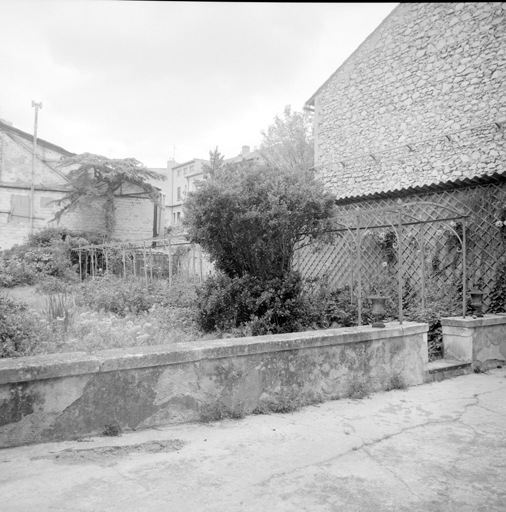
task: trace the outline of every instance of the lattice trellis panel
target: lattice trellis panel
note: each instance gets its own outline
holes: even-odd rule
[[[497,263],[505,257],[505,239],[502,230],[495,225],[506,202],[506,183],[414,195],[404,199],[403,203],[417,203],[409,208],[414,217],[435,220],[441,217],[441,207],[449,207],[470,215],[466,221],[467,253],[467,289],[478,288],[485,292],[485,304],[489,305],[489,297],[495,282]],[[403,226],[402,249],[404,288],[404,298],[421,299],[422,267],[422,234],[424,246],[424,270],[428,285],[438,287],[453,294],[456,290],[449,285],[461,285],[462,267],[462,254],[460,244],[451,227],[461,236],[462,228],[459,218],[449,221]],[[356,252],[350,250],[349,239],[346,235],[332,244],[318,248],[306,247],[298,252],[295,264],[305,277],[321,277],[326,274],[331,286],[338,288],[352,284],[356,287],[358,269]],[[363,231],[361,276],[364,297],[379,276],[397,277],[397,252],[396,247],[390,249],[379,241],[379,233],[393,232],[393,228],[377,228]],[[345,213],[397,206],[397,200],[392,198],[356,203],[340,207],[340,212]],[[372,213],[365,222],[374,225],[382,222]],[[440,207],[420,204],[426,201],[436,203]],[[397,218],[390,218],[394,226]],[[382,265],[385,260],[388,264],[386,268]]]

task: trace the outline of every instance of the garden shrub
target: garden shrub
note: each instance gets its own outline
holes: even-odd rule
[[[488,313],[500,313],[506,311],[506,259],[499,262],[496,270],[495,283],[490,295],[490,306],[488,309]]]
[[[9,298],[4,294],[0,294],[0,358],[17,357],[30,355],[33,349],[37,344],[39,338],[40,328],[37,318],[30,312],[25,304],[13,300]]]
[[[78,243],[85,244],[103,242],[103,237],[97,233],[74,231],[63,228],[46,228],[27,237],[27,242],[2,252],[0,256],[0,286],[8,288],[20,285],[32,285],[38,282],[41,278],[52,277],[66,281],[76,281],[77,271],[78,254],[69,250],[73,247],[77,247]]]
[[[220,331],[225,331],[240,327],[248,327],[252,335],[300,331],[303,327],[308,316],[308,307],[303,295],[303,283],[299,273],[291,272],[282,277],[264,280],[248,274],[238,277],[230,277],[223,274],[218,274],[209,277],[198,291],[197,308],[197,322],[201,329],[207,332],[215,330]]]
[[[305,299],[308,305],[308,314],[306,318],[306,327],[320,328],[339,327],[348,327],[358,325],[358,304],[355,296],[351,301],[351,290],[349,285],[339,288],[329,286],[327,275],[320,278],[314,278],[306,280],[306,285],[304,291]],[[370,307],[364,300],[362,311],[362,320],[364,324],[371,323]]]
[[[137,277],[132,277],[125,279],[106,273],[103,277],[87,280],[78,288],[76,296],[76,305],[81,306],[86,306],[96,311],[102,310],[124,316],[130,313],[139,314],[149,311],[154,305],[165,307],[178,307],[187,308],[195,304],[197,280],[186,277],[174,279],[171,288],[166,281],[147,281],[143,278]]]
[[[406,320],[427,323],[429,324],[428,339],[429,359],[432,360],[443,356],[442,352],[443,351],[441,317],[448,317],[462,314],[462,293],[461,284],[458,279],[452,284],[447,285],[443,287],[438,286],[435,281],[437,277],[433,275],[428,277],[426,285],[426,295],[425,308],[423,311],[419,302],[411,302],[404,312]]]
[[[294,252],[297,247],[319,240],[329,240],[335,206],[333,197],[314,176],[303,168],[295,169],[282,166],[275,168],[269,165],[248,163],[226,164],[217,151],[211,154],[210,164],[204,167],[206,179],[196,183],[196,190],[190,193],[185,203],[183,225],[187,228],[190,241],[201,245],[208,254],[220,274],[209,278],[199,291],[197,322],[204,331],[246,328],[254,335],[259,334],[299,331],[308,323],[309,309],[305,299],[301,276],[292,270]]]

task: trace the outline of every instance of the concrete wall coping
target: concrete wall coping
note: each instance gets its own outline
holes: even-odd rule
[[[145,346],[106,350],[98,352],[93,355],[79,352],[20,358],[0,359],[0,384],[22,382],[101,372],[170,365],[209,359],[216,359],[334,345],[353,343],[392,338],[424,333],[428,331],[428,324],[405,322],[401,325],[397,322],[386,323],[386,328],[372,328],[371,325],[273,335],[178,343],[170,345]]]
[[[480,318],[474,318],[470,316],[465,318],[459,317],[453,317],[441,318],[441,324],[443,327],[446,326],[466,328],[473,328],[489,326],[496,325],[506,324],[506,314],[486,314]]]

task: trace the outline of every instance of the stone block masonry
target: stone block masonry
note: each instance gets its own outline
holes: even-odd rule
[[[444,353],[445,358],[463,362],[472,362],[474,367],[483,370],[500,366],[506,363],[506,315],[487,314],[480,318],[465,317],[467,318],[454,317],[441,319],[443,335]]]
[[[340,198],[423,185],[504,171],[506,155],[506,126],[501,124],[506,120],[506,3],[467,3],[402,3],[332,76],[312,98],[315,110],[315,165],[319,175]]]
[[[376,329],[366,326],[278,335],[109,350],[90,355],[84,353],[62,354],[38,357],[0,360],[0,448],[36,442],[73,439],[77,437],[102,433],[106,425],[117,425],[124,429],[140,429],[158,425],[217,419],[224,417],[239,417],[253,412],[286,411],[302,405],[348,396],[358,389],[370,392],[388,389],[394,382],[415,385],[423,383],[427,372],[427,324],[407,323],[391,323],[384,329]]]

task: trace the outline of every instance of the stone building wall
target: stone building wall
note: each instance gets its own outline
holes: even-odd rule
[[[506,3],[414,3],[400,4],[307,103],[315,107],[315,167],[318,176],[328,184],[339,198],[422,185],[504,171],[506,152]]]
[[[23,244],[30,231],[30,223],[29,212],[31,196],[32,142],[7,128],[0,131],[0,250],[8,249],[17,244]],[[55,213],[62,207],[52,202],[64,196],[68,181],[65,177],[66,173],[54,169],[62,157],[73,154],[52,144],[38,143],[37,148],[37,156],[35,168],[34,205],[34,232],[49,226],[55,227],[57,223],[53,220]],[[114,235],[117,238],[138,240],[151,238],[153,234],[154,208],[153,204],[148,198],[135,196],[121,197],[116,196],[116,229]],[[105,231],[105,224],[102,197],[87,203],[86,208],[69,210],[63,216],[59,224],[70,229],[86,231]],[[141,190],[137,188],[125,187],[120,192],[126,194],[138,194]],[[162,234],[164,223],[164,209],[159,220]]]

